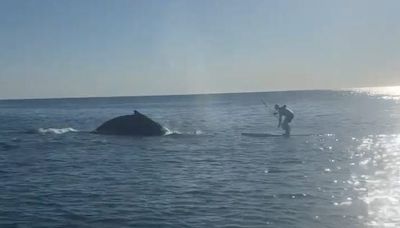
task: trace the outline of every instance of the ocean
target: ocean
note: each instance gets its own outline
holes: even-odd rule
[[[301,228],[324,227],[336,228],[349,227],[400,227],[400,87],[325,91],[298,91],[205,95],[61,99],[23,100],[0,100],[0,227],[219,227],[291,227]],[[133,113],[134,109],[142,112],[169,129],[170,134],[157,137],[139,137],[99,135],[89,133],[105,121],[117,116]],[[296,115],[291,125],[292,133],[304,136],[266,138],[245,136],[241,133],[266,133],[281,134],[271,108],[275,103],[287,105]]]

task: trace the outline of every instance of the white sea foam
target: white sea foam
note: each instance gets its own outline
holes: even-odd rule
[[[204,133],[200,130],[196,130],[192,132],[183,132],[176,130],[172,130],[166,127],[163,128],[166,130],[165,136],[172,135],[201,135]]]
[[[70,132],[77,132],[79,131],[73,128],[39,128],[38,131],[39,133],[44,134],[49,134],[47,133],[54,134],[64,134]]]
[[[166,136],[168,135],[179,134],[177,135],[182,134],[181,132],[173,130],[168,129],[170,128],[165,127],[164,128],[166,132],[164,135]]]

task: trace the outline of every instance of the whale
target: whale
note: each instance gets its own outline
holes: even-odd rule
[[[134,114],[128,115],[119,116],[109,120],[100,125],[98,128],[92,132],[96,134],[117,135],[140,136],[161,136],[166,134],[167,130],[162,125],[136,110],[135,109]]]

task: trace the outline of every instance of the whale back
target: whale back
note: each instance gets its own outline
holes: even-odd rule
[[[100,126],[95,130],[95,133],[103,134],[124,135],[147,136],[158,136],[163,135],[167,132],[162,126],[162,125],[154,121],[148,117],[136,111],[133,115],[126,115],[117,117],[107,121]]]

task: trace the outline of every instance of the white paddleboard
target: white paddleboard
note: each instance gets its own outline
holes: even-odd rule
[[[302,136],[311,136],[311,134],[293,134],[293,135],[291,134],[290,136],[279,134],[262,133],[242,133],[243,136],[254,137],[285,137]]]

